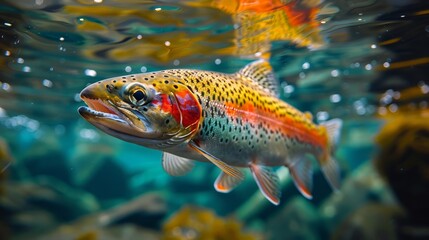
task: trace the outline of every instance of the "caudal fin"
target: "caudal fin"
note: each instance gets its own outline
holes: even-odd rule
[[[342,119],[332,119],[320,124],[326,128],[327,133],[328,137],[328,145],[326,150],[319,159],[320,161],[322,172],[332,188],[335,190],[338,190],[340,186],[340,182],[339,167],[337,162],[332,156],[335,147],[339,140],[342,123]]]

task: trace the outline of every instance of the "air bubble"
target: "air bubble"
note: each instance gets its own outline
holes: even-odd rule
[[[23,72],[31,72],[31,67],[27,66],[24,66],[22,69]]]
[[[2,85],[1,83],[1,88],[6,91],[8,92],[11,91],[11,85],[7,83],[3,83]]]
[[[339,75],[339,71],[337,70],[332,70],[331,72],[331,76],[334,77],[338,77]]]
[[[50,88],[54,85],[53,84],[52,81],[48,80],[49,79],[44,79],[42,82],[43,86]]]
[[[333,103],[337,103],[341,101],[341,95],[337,94],[332,94],[330,97],[330,101]]]
[[[310,63],[306,62],[302,64],[302,69],[309,69],[310,67]]]
[[[317,112],[316,117],[319,122],[321,122],[326,121],[329,117],[329,113],[325,111],[319,111],[321,112]]]
[[[383,65],[383,67],[388,68],[390,67],[390,63],[388,62],[384,62]]]
[[[86,76],[89,76],[94,77],[98,74],[97,73],[95,70],[89,69],[85,69],[85,72],[84,72]]]
[[[391,106],[390,104],[388,108],[389,110],[389,111],[393,113],[397,112],[398,108],[399,107],[395,104],[391,104]]]
[[[372,70],[372,65],[370,64],[366,64],[365,67],[365,69],[369,71],[370,70]]]

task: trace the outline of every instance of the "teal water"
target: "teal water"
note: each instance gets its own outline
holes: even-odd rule
[[[155,227],[143,224],[143,228],[158,232],[167,218],[183,206],[194,205],[211,209],[221,216],[235,215],[249,229],[258,233],[265,239],[284,239],[281,234],[290,234],[291,239],[325,239],[331,237],[349,212],[368,202],[396,203],[387,186],[368,169],[376,151],[374,137],[386,119],[392,116],[427,116],[429,53],[427,46],[429,27],[429,5],[422,1],[325,1],[321,3],[298,3],[294,15],[309,9],[322,9],[318,17],[297,26],[276,24],[276,19],[257,31],[253,27],[274,16],[273,11],[256,11],[249,13],[266,18],[246,22],[247,13],[231,13],[222,1],[62,1],[39,0],[31,1],[5,1],[0,2],[0,137],[5,141],[13,161],[7,171],[6,190],[3,194],[4,202],[1,207],[5,223],[5,236],[23,240],[31,236],[44,236],[61,225],[88,215],[125,204],[136,197],[150,193],[157,193],[166,203],[158,218],[149,218],[156,222]],[[318,169],[314,173],[313,200],[307,200],[299,194],[290,180],[284,180],[281,206],[275,207],[262,199],[250,174],[239,188],[228,194],[217,193],[212,187],[219,170],[213,166],[201,163],[186,177],[170,177],[161,167],[161,153],[118,140],[99,131],[80,117],[76,109],[84,104],[79,97],[80,91],[89,84],[110,77],[175,68],[190,68],[233,73],[251,61],[268,55],[282,89],[282,99],[303,111],[310,111],[318,123],[336,117],[344,120],[344,127],[336,155],[340,165],[343,182],[369,178],[374,180],[358,182],[357,187],[351,183],[345,184],[339,195],[333,194]],[[61,196],[84,196],[80,199],[56,197],[37,189],[20,192],[10,190],[21,183],[47,186]],[[24,203],[10,204],[14,198],[27,199]],[[278,221],[284,221],[286,228],[278,227]],[[74,235],[69,233],[64,239],[73,239]],[[284,5],[294,1],[284,1]],[[67,209],[67,214],[59,209]]]

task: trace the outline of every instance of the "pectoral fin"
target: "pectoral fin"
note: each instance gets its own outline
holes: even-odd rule
[[[184,175],[189,172],[192,168],[194,164],[193,161],[185,158],[181,157],[165,152],[163,152],[162,163],[164,170],[173,176],[180,176]]]
[[[243,173],[238,170],[237,168],[230,166],[217,158],[198,146],[195,142],[191,141],[190,140],[189,145],[190,147],[202,155],[211,162],[221,169],[222,171],[231,176],[239,179],[243,179],[244,177]]]
[[[280,201],[279,180],[278,176],[276,174],[272,169],[267,167],[254,164],[251,164],[250,167],[251,171],[258,186],[260,190],[267,199],[272,203],[276,205],[278,205]]]
[[[224,172],[221,172],[214,184],[216,191],[224,193],[227,193],[234,189],[235,187],[241,183],[243,179],[233,177],[229,175]]]

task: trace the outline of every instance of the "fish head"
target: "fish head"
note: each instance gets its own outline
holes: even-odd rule
[[[141,145],[159,149],[184,142],[191,139],[196,132],[201,120],[202,110],[197,98],[188,87],[173,76],[162,73],[147,73],[143,74],[133,75],[107,79],[90,85],[82,90],[80,97],[88,106],[83,106],[78,109],[81,116],[96,127],[108,134],[123,140]]]

